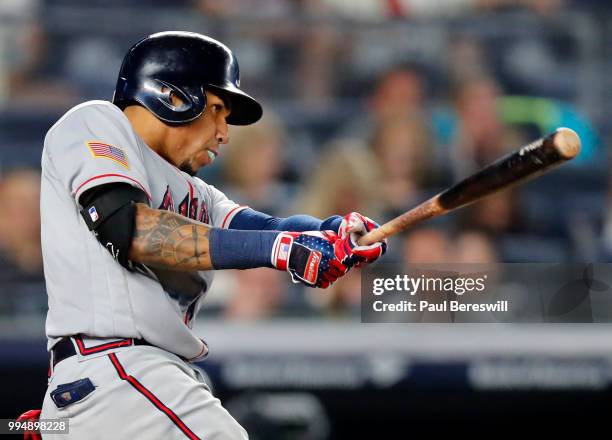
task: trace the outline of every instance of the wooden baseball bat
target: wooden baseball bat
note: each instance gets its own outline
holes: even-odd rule
[[[425,220],[442,215],[496,192],[524,182],[553,169],[567,161],[576,157],[580,150],[581,144],[579,137],[573,130],[559,127],[556,131],[545,137],[539,139],[499,159],[458,183],[361,237],[359,245],[368,245],[403,231]]]

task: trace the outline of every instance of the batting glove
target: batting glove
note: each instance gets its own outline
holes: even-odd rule
[[[342,250],[341,241],[338,235],[331,231],[313,231],[311,232],[281,232],[274,242],[271,261],[275,268],[288,271],[291,275],[294,282],[301,283],[311,287],[327,288],[348,271],[350,267],[340,262],[347,257]]]
[[[358,245],[358,240],[364,235],[372,230],[381,227],[371,219],[356,212],[352,212],[344,217],[339,228],[339,235],[342,240],[343,253],[347,255],[346,259],[342,260],[343,264],[351,266],[360,266],[364,263],[372,263],[386,253],[387,243],[386,239],[380,242],[377,242],[367,246],[362,246]]]
[[[40,418],[41,410],[29,410],[20,415],[15,421],[25,424],[30,423],[34,424],[38,422]],[[42,440],[42,437],[38,430],[28,430],[30,429],[24,431],[24,440]]]

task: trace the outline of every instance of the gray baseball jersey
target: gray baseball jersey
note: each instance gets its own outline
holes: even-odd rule
[[[134,131],[125,115],[114,105],[105,101],[91,101],[80,105],[67,112],[46,134],[42,159],[41,212],[42,224],[42,245],[49,306],[46,325],[49,349],[63,335],[85,334],[94,337],[144,338],[150,343],[188,359],[196,359],[206,354],[207,346],[191,329],[192,321],[214,277],[210,271],[188,273],[146,268],[132,273],[121,266],[88,229],[79,211],[78,198],[88,189],[113,182],[122,182],[135,186],[146,193],[151,207],[169,210],[216,227],[227,228],[235,214],[243,209],[214,187],[179,170],[147,146]],[[98,213],[93,209],[89,214],[94,220]]]

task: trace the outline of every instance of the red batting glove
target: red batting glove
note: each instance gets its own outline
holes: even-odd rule
[[[41,410],[30,410],[25,412],[16,419],[16,421],[21,422],[29,422],[27,421],[35,422],[39,420],[41,412]],[[37,431],[32,431],[26,430],[28,431],[24,431],[24,440],[42,440],[41,434]]]
[[[342,240],[343,253],[347,255],[346,260],[341,260],[345,265],[354,266],[359,266],[364,263],[372,263],[386,253],[387,243],[386,239],[380,242],[377,242],[367,246],[362,246],[358,245],[359,238],[374,229],[381,227],[371,219],[356,212],[352,212],[344,217],[339,228],[339,234]]]
[[[311,287],[327,288],[348,271],[349,267],[343,264],[337,255],[336,251],[339,247],[340,239],[338,235],[332,231],[311,231],[307,232],[281,232],[277,237],[273,247],[271,259],[272,265],[279,270],[285,270],[290,273],[294,282],[301,283]]]

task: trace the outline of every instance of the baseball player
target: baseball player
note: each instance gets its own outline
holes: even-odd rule
[[[385,253],[386,243],[380,242],[366,247],[357,245],[357,238],[378,225],[358,213],[321,219],[300,215],[279,219],[234,203],[216,188],[195,177],[199,169],[213,162],[228,139],[228,125],[254,124],[262,115],[261,104],[240,89],[238,60],[224,44],[203,35],[184,32],[163,32],[146,37],[132,47],[123,61],[113,101],[88,101],[68,111],[47,133],[42,156],[41,217],[44,266],[49,303],[46,327],[50,357],[49,385],[44,400],[41,419],[69,417],[70,434],[42,434],[45,439],[245,439],[247,434],[214,397],[198,372],[190,363],[208,355],[208,345],[192,331],[192,323],[213,280],[213,270],[267,267],[289,272],[293,280],[311,287],[325,288],[354,266],[374,261]]]

